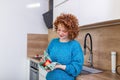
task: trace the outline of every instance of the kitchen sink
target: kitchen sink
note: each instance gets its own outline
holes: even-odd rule
[[[83,66],[83,70],[81,71],[80,75],[93,74],[100,73],[104,71],[97,69],[91,67]]]
[[[90,74],[92,73],[84,70],[82,70],[80,74],[81,75],[85,75]]]

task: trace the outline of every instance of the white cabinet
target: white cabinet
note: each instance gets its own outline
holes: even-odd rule
[[[44,70],[39,67],[39,80],[46,80],[46,77],[47,71]]]

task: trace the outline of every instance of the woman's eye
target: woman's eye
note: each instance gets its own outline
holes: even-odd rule
[[[61,30],[59,29],[56,31],[66,33],[68,31],[66,30]]]
[[[57,31],[62,31],[58,29]]]
[[[63,31],[65,33],[68,31]]]

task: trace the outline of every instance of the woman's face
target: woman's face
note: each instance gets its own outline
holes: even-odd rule
[[[64,25],[63,27],[60,23],[58,26],[57,32],[58,36],[59,37],[61,41],[68,41],[69,40],[68,37],[68,32],[64,27]]]

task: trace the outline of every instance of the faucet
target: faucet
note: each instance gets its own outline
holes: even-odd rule
[[[87,47],[90,53],[89,58],[90,67],[93,67],[93,58],[92,45],[92,38],[90,33],[88,33],[85,35],[84,42],[84,55],[86,55],[86,49]],[[86,42],[88,36],[89,36],[90,42],[90,46],[87,45]]]

